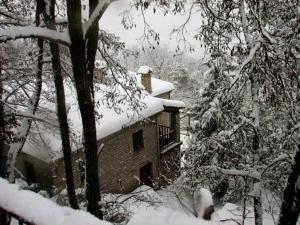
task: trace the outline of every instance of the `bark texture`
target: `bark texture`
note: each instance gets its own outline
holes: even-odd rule
[[[6,157],[4,151],[4,108],[2,101],[0,101],[0,177],[5,178],[7,177],[6,164]],[[7,224],[9,220],[8,216],[5,212],[0,210],[0,224]],[[3,93],[3,89],[2,72],[1,57],[0,60],[0,99],[2,100]]]
[[[69,25],[69,31],[71,42],[70,49],[72,65],[73,65],[73,73],[78,100],[79,107],[81,114],[82,122],[83,126],[84,148],[86,164],[86,189],[87,211],[99,218],[102,220],[103,216],[99,206],[100,196],[100,187],[98,177],[97,147],[94,104],[93,99],[93,91],[91,88],[91,81],[89,78],[87,70],[87,58],[89,58],[86,47],[86,40],[83,35],[81,9],[81,0],[67,0],[67,10]]]
[[[71,156],[72,154],[70,142],[69,129],[66,107],[64,86],[63,81],[61,64],[60,55],[60,50],[59,46],[56,42],[50,41],[49,44],[50,48],[53,74],[54,74],[54,79],[56,94],[56,107],[60,130],[60,134],[62,143],[62,149],[64,158],[64,168],[65,172],[67,193],[70,206],[74,209],[79,209],[76,197],[74,181],[72,166],[72,160]],[[50,0],[50,15],[47,15],[45,8],[44,0],[40,0],[43,5],[43,13],[45,20],[47,28],[51,29],[56,30],[55,23],[55,0]]]
[[[299,216],[300,208],[300,154],[300,146],[298,146],[298,150],[295,156],[295,161],[293,165],[292,166],[292,170],[288,178],[288,179],[286,187],[284,191],[283,202],[282,202],[278,225],[296,225]]]

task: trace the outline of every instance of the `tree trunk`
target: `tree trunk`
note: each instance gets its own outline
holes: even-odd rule
[[[262,214],[263,212],[262,207],[261,196],[255,196],[253,199],[254,209],[255,225],[262,225],[263,223],[263,219]]]
[[[2,74],[2,70],[1,59],[0,61],[0,101],[1,99],[0,104],[0,177],[5,178],[7,177],[6,162],[6,155],[4,151],[4,140],[5,142],[4,133],[5,132],[4,125],[4,106],[2,101],[3,99],[3,85]]]
[[[70,206],[74,209],[79,209],[76,198],[73,175],[72,164],[71,150],[69,132],[69,128],[67,119],[67,115],[65,101],[65,95],[64,90],[63,79],[61,73],[61,68],[60,59],[59,48],[58,44],[54,42],[50,42],[50,49],[52,56],[52,66],[54,74],[54,80],[56,92],[56,98],[57,114],[59,122],[60,132],[62,143],[62,147],[64,158],[64,165],[66,181],[67,190],[69,201]]]
[[[287,184],[285,189],[284,192],[283,200],[280,213],[278,225],[295,225],[299,216],[300,206],[300,147],[298,144],[298,151],[296,152],[294,165],[293,163],[292,168],[292,170],[288,178]]]
[[[60,50],[58,45],[56,42],[50,41],[49,44],[52,57],[51,59],[52,63],[52,68],[54,75],[54,79],[56,94],[56,107],[60,130],[60,134],[62,143],[62,149],[64,158],[64,167],[65,173],[68,198],[70,206],[74,209],[79,209],[76,197],[74,182],[73,172],[72,167],[72,154],[70,142],[69,132],[69,128],[67,116],[66,107],[64,87],[62,73],[60,55]],[[55,0],[51,0],[50,5],[50,16],[46,13],[44,1],[42,0],[43,7],[42,8],[47,28],[51,29],[56,30],[55,23]]]
[[[73,73],[78,100],[79,108],[80,109],[83,127],[84,147],[86,166],[86,189],[87,211],[99,218],[102,219],[103,217],[102,213],[99,207],[100,193],[100,188],[98,178],[97,148],[95,117],[93,97],[93,91],[90,87],[91,80],[89,79],[87,71],[87,58],[88,58],[86,50],[86,41],[83,36],[81,10],[81,0],[69,0],[67,3],[67,10],[69,25],[69,31],[71,42],[70,50],[73,69]]]
[[[3,90],[2,70],[1,60],[0,61],[0,103],[0,177],[5,178],[7,177],[6,166],[6,156],[4,150],[4,109],[2,100]],[[0,224],[7,224],[8,219],[7,214],[3,211],[0,210]]]
[[[95,21],[88,33],[86,34],[87,44],[87,71],[89,82],[90,89],[93,90],[93,86],[94,69],[94,65],[96,53],[97,52],[98,40],[99,34],[98,36],[99,31],[98,22],[99,20],[103,15],[109,4],[105,4],[103,8],[99,13],[98,17]],[[91,15],[98,3],[98,0],[89,0],[89,14]],[[93,95],[93,91],[92,90],[92,93]]]

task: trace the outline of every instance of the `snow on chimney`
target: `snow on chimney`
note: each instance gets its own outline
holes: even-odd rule
[[[152,93],[151,78],[152,70],[153,69],[147,66],[141,66],[138,71],[138,74],[142,75],[141,76],[141,82],[142,84],[145,88],[147,92]]]

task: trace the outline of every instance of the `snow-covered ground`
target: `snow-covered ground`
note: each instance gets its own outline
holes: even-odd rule
[[[130,217],[128,225],[186,225],[184,224],[193,225],[213,225],[217,224],[232,225],[242,224],[242,212],[243,210],[241,206],[234,204],[228,203],[221,207],[215,208],[215,212],[213,213],[211,221],[204,220],[196,217],[193,213],[193,197],[183,194],[184,193],[177,194],[173,186],[159,191],[155,191],[151,188],[146,186],[141,186],[130,194],[124,195],[107,195],[105,201],[117,201],[122,202],[122,210],[126,210]],[[253,207],[247,207],[246,214],[245,225],[254,225]],[[263,219],[264,225],[275,225],[274,220],[277,216],[273,218],[271,214],[265,212]]]
[[[103,203],[112,203],[119,206],[107,211],[110,213],[123,213],[127,219],[122,225],[184,225],[213,225],[217,224],[232,225],[242,224],[242,214],[243,208],[238,205],[228,203],[221,207],[215,208],[211,221],[204,220],[195,216],[195,196],[178,189],[175,184],[162,190],[156,191],[147,186],[141,186],[131,193],[126,195],[114,194],[106,194],[103,198]],[[113,224],[108,222],[98,220],[93,216],[86,212],[59,206],[50,200],[39,195],[33,192],[22,190],[16,185],[9,184],[6,180],[0,179],[0,206],[38,225],[45,225],[49,224],[62,225],[70,224],[74,225],[91,224],[96,225]],[[263,218],[264,225],[275,225],[276,215],[272,216],[265,207],[265,212]],[[254,217],[252,207],[247,207],[246,212],[245,225],[254,225]],[[208,192],[206,190],[200,191],[204,196],[202,205],[209,206],[212,200]],[[17,224],[17,221],[12,221],[11,225]]]
[[[5,210],[9,212],[13,213],[19,216],[29,222],[36,225],[103,225],[111,225],[111,223],[104,221],[99,221],[96,217],[92,215],[87,212],[80,210],[74,210],[68,207],[59,206],[51,200],[31,191],[21,190],[19,186],[14,184],[10,184],[4,179],[0,178],[0,207]]]

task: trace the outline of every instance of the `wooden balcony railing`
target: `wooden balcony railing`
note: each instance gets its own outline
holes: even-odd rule
[[[175,130],[174,130],[169,127],[161,125],[158,126],[159,130],[159,140],[160,148],[161,150],[165,148],[176,141],[176,135]]]

